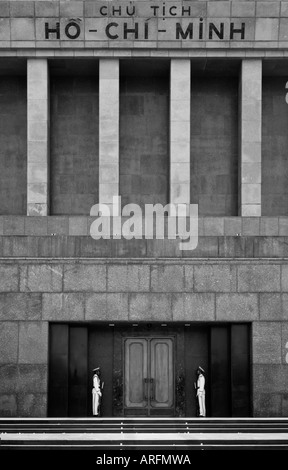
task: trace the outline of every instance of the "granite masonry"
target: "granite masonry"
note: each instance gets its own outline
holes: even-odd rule
[[[1,1],[0,6],[0,357],[0,416],[44,417],[49,415],[49,398],[51,325],[87,326],[145,324],[156,328],[168,322],[170,331],[188,323],[191,328],[242,324],[249,327],[249,341],[251,392],[251,416],[288,416],[288,246],[287,159],[288,2],[274,1],[92,1]],[[95,218],[90,216],[91,207],[99,202],[111,205],[113,196],[123,196],[123,203],[199,203],[199,240],[196,250],[181,252],[178,239],[91,239],[90,228]]]

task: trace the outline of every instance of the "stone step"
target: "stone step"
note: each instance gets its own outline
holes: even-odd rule
[[[22,448],[43,448],[55,449],[58,448],[73,448],[78,449],[82,448],[103,449],[144,449],[162,448],[175,449],[184,448],[189,449],[200,447],[219,448],[227,447],[244,448],[275,447],[288,449],[288,433],[283,433],[279,432],[262,434],[260,433],[212,433],[177,433],[173,432],[169,434],[161,433],[134,433],[132,437],[131,434],[123,433],[114,434],[108,433],[103,433],[100,435],[93,433],[81,433],[72,435],[68,433],[57,433],[52,436],[50,433],[39,433],[29,434],[1,434],[1,449]]]
[[[105,432],[116,433],[123,432],[127,433],[142,432],[159,432],[163,433],[180,432],[200,432],[204,433],[211,432],[224,433],[228,431],[237,433],[238,432],[244,433],[259,432],[263,433],[280,432],[288,432],[288,426],[260,427],[255,426],[243,427],[225,427],[216,426],[218,427],[200,426],[185,426],[181,427],[173,426],[165,427],[139,426],[127,427],[129,426],[122,427],[118,427],[100,426],[102,427],[91,426],[73,427],[61,426],[61,432],[74,433],[87,433],[91,432],[99,434]],[[12,433],[19,432],[23,433],[42,432],[56,433],[59,432],[59,426],[55,427],[43,426],[30,426],[26,427],[22,426],[2,427],[0,425],[0,433]]]
[[[6,417],[0,417],[0,424],[5,423],[36,423],[38,424],[43,423],[60,424],[67,423],[71,424],[100,423],[112,423],[117,424],[121,423],[125,424],[130,423],[159,423],[164,424],[175,423],[179,424],[188,423],[200,423],[202,422],[214,424],[216,423],[221,424],[244,424],[255,423],[259,424],[280,423],[284,423],[288,424],[288,417],[280,418],[273,417],[271,418],[256,418],[252,417],[238,418],[230,418],[226,417],[222,418],[217,418],[209,417],[203,418],[185,417],[181,418],[177,417],[117,417],[110,417],[106,418],[102,417],[83,417],[60,417],[54,418],[50,417],[46,418],[7,417]]]
[[[27,429],[34,428],[39,429],[43,428],[56,429],[60,426],[64,429],[98,429],[107,428],[117,430],[121,428],[130,429],[143,429],[158,428],[161,430],[196,428],[225,429],[248,429],[252,428],[263,429],[277,429],[281,428],[288,429],[288,418],[282,418],[263,419],[251,418],[238,419],[230,418],[224,418],[220,419],[216,418],[185,418],[181,419],[177,418],[162,418],[158,419],[152,418],[80,418],[8,418],[0,418],[0,430],[11,429],[15,428],[20,429]]]
[[[0,421],[0,433],[5,433],[22,432],[20,433],[42,432],[57,433],[61,427],[61,432],[74,433],[80,432],[85,433],[93,432],[97,434],[105,432],[116,433],[123,432],[127,433],[160,432],[164,433],[179,432],[212,432],[222,433],[227,431],[236,433],[239,432],[245,433],[250,432],[288,432],[288,419],[283,418],[277,419],[235,419],[213,419],[209,418],[201,419],[186,418],[182,419],[174,418],[155,419],[143,418],[139,419],[123,418],[77,419],[73,418],[39,419],[8,419],[2,418]]]
[[[181,418],[31,418],[0,418],[0,434],[1,450],[16,449],[122,449],[130,450],[163,449],[173,450],[190,449],[263,449],[267,448],[288,449],[288,418]]]

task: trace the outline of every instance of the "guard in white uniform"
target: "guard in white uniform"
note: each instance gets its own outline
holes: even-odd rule
[[[100,374],[100,367],[98,367],[94,369],[93,370],[94,373],[93,378],[92,401],[92,405],[93,413],[94,416],[99,416],[100,412],[100,403],[102,395],[101,387]]]
[[[205,384],[204,369],[199,366],[197,370],[198,379],[197,380],[197,395],[199,407],[199,415],[200,417],[204,417],[206,416],[205,397]]]

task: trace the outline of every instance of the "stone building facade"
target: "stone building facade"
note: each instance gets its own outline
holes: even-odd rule
[[[196,416],[194,381],[197,365],[202,365],[206,371],[207,416],[288,416],[288,193],[287,189],[288,109],[286,98],[288,74],[288,2],[272,1],[57,1],[0,1],[0,412],[0,416],[91,416],[92,368],[101,366],[104,385],[102,416]],[[198,243],[196,250],[180,251],[178,239],[92,239],[90,208],[99,202],[110,205],[115,195],[121,195],[123,204],[199,204]]]

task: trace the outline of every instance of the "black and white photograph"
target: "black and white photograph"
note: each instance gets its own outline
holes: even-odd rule
[[[0,0],[0,453],[13,464],[56,466],[62,456],[64,466],[113,465],[124,468],[142,465],[202,465],[230,461],[246,464],[255,454],[249,451],[288,451],[288,0]]]

